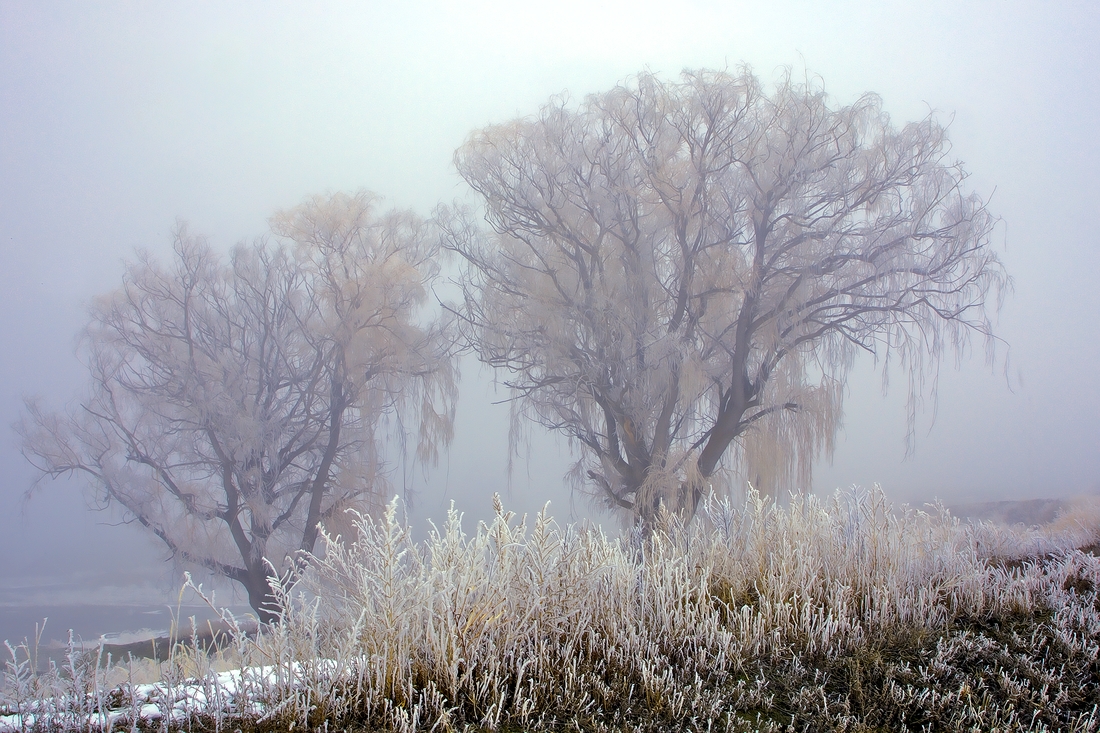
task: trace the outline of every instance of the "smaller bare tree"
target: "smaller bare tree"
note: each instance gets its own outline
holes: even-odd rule
[[[451,437],[456,378],[442,322],[423,324],[422,308],[436,268],[437,238],[414,214],[397,211],[376,217],[374,195],[363,193],[314,198],[271,219],[278,243],[236,247],[227,266],[204,241],[179,226],[175,234],[175,262],[167,269],[145,254],[127,268],[122,289],[95,301],[83,345],[92,384],[90,395],[68,414],[47,413],[33,400],[19,425],[25,455],[47,478],[76,473],[88,479],[102,508],[117,504],[128,517],[158,537],[175,557],[240,583],[262,622],[274,619],[270,574],[288,570],[297,551],[313,551],[320,522],[339,521],[344,509],[375,510],[387,489],[387,457],[408,429],[418,433],[417,458],[430,461]]]
[[[948,135],[933,117],[895,129],[874,94],[835,107],[821,89],[785,76],[769,94],[753,75],[703,71],[671,84],[649,74],[576,105],[555,99],[537,115],[477,131],[455,155],[459,171],[483,200],[491,235],[480,231],[470,212],[440,211],[449,245],[470,264],[461,316],[467,340],[485,363],[504,370],[522,413],[569,436],[583,453],[573,475],[610,504],[650,523],[660,505],[692,515],[701,494],[723,464],[771,490],[794,483],[806,486],[815,457],[830,450],[840,422],[844,382],[858,352],[899,358],[916,396],[946,348],[963,348],[972,332],[990,338],[989,305],[1008,281],[988,241],[995,221],[980,198],[964,190],[965,171],[949,157]]]

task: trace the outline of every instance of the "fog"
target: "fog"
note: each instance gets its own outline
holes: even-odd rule
[[[125,262],[140,246],[166,257],[177,217],[223,249],[266,232],[268,215],[318,192],[367,188],[426,216],[434,205],[468,195],[452,164],[452,154],[474,128],[533,113],[554,94],[602,92],[644,68],[672,78],[685,68],[733,68],[745,61],[770,85],[785,65],[817,74],[839,104],[874,90],[899,125],[935,110],[950,123],[953,152],[972,174],[969,183],[1003,220],[994,243],[1015,283],[995,326],[1004,343],[992,368],[981,349],[944,361],[937,397],[917,414],[915,449],[907,456],[905,391],[902,374],[887,395],[870,359],[858,365],[849,384],[844,426],[835,455],[815,470],[815,490],[877,482],[898,501],[1058,497],[1100,491],[1100,325],[1100,233],[1094,222],[1100,191],[1096,121],[1100,112],[1100,9],[1089,3],[990,2],[907,3],[679,3],[515,3],[293,4],[86,5],[19,2],[0,3],[0,424],[16,422],[24,395],[43,395],[54,408],[77,399],[85,382],[75,343],[91,298],[118,286]],[[161,603],[175,598],[180,579],[162,550],[116,516],[88,511],[78,482],[46,483],[27,504],[22,498],[34,477],[10,431],[0,449],[0,618],[16,604]],[[508,408],[488,373],[465,360],[455,439],[436,471],[408,473],[414,527],[441,516],[452,499],[472,519],[488,516],[493,491],[518,513],[535,511],[547,500],[559,518],[609,520],[563,488],[568,448],[536,427],[508,477]]]

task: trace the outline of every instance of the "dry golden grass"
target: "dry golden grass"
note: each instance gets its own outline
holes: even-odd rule
[[[879,490],[853,490],[826,498],[796,497],[782,507],[751,493],[744,502],[710,502],[699,520],[685,528],[670,518],[654,536],[610,539],[597,528],[559,527],[544,512],[527,524],[497,506],[496,519],[466,535],[456,511],[424,543],[414,543],[392,504],[381,519],[360,518],[350,544],[333,538],[294,588],[281,591],[287,605],[282,620],[254,637],[237,634],[234,658],[246,669],[231,681],[200,654],[168,668],[158,694],[183,696],[205,683],[201,705],[183,706],[178,725],[272,729],[296,725],[398,730],[508,729],[795,730],[1098,730],[1100,696],[1100,559],[1073,548],[1095,544],[1100,533],[1100,507],[1086,503],[1044,529],[961,524],[941,510],[893,509]],[[114,701],[135,700],[135,687],[123,684]],[[61,721],[66,696],[53,694]],[[19,677],[9,663],[9,682]]]

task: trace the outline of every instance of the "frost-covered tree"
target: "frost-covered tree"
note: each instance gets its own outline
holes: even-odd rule
[[[122,288],[95,301],[83,344],[92,383],[89,396],[67,414],[48,413],[32,401],[20,426],[24,453],[46,478],[76,473],[90,480],[101,506],[118,505],[127,517],[157,536],[177,558],[242,584],[262,621],[273,619],[270,575],[288,571],[298,550],[313,551],[320,522],[339,523],[346,509],[374,510],[387,492],[387,457],[415,431],[418,459],[434,460],[438,447],[450,440],[456,379],[444,327],[423,319],[428,284],[437,272],[438,235],[411,213],[396,211],[377,216],[375,196],[362,193],[313,198],[271,219],[277,245],[262,241],[234,249],[228,264],[182,225],[176,230],[173,262],[167,268],[145,254],[127,268]]]
[[[897,363],[909,374],[910,416],[946,348],[965,348],[972,333],[991,339],[989,312],[1008,281],[988,242],[995,222],[982,199],[964,190],[965,171],[951,156],[945,129],[932,117],[895,129],[874,94],[843,107],[832,102],[819,86],[784,76],[770,93],[748,71],[687,73],[675,84],[649,74],[578,104],[555,98],[536,116],[478,130],[455,155],[459,172],[481,197],[491,232],[481,231],[470,211],[440,210],[448,244],[470,263],[460,314],[466,337],[483,362],[504,370],[520,413],[568,436],[582,451],[572,477],[613,505],[648,523],[661,505],[690,515],[719,472],[733,472],[767,490],[809,483],[813,459],[831,450],[840,422],[845,379],[858,352],[872,352],[882,364]]]

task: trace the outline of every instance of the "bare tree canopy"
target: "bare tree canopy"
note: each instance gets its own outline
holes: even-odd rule
[[[376,217],[374,196],[364,193],[314,198],[271,219],[277,247],[263,241],[234,249],[228,265],[181,224],[175,233],[175,260],[166,268],[146,255],[127,267],[123,287],[94,303],[84,343],[92,387],[88,398],[67,415],[47,413],[32,401],[20,426],[25,454],[46,478],[75,472],[89,478],[103,507],[114,504],[162,540],[174,556],[241,583],[262,620],[272,619],[270,573],[284,571],[296,551],[314,549],[320,522],[339,522],[344,509],[374,510],[386,496],[386,449],[403,440],[405,429],[417,432],[417,457],[431,461],[451,436],[456,380],[442,326],[421,324],[428,283],[436,274],[437,235],[411,213],[395,211]]]
[[[859,351],[900,364],[910,375],[911,412],[946,348],[965,349],[972,332],[991,339],[990,310],[1009,282],[988,241],[995,223],[983,200],[962,188],[967,174],[951,157],[946,131],[932,116],[896,129],[872,93],[847,106],[835,106],[820,87],[785,76],[769,94],[747,69],[739,73],[686,72],[678,84],[647,75],[576,105],[555,98],[536,116],[477,131],[455,155],[459,172],[482,197],[491,235],[480,230],[470,211],[439,210],[449,246],[470,263],[460,315],[467,340],[484,362],[506,371],[520,413],[567,435],[582,451],[572,476],[609,503],[648,523],[660,506],[692,514],[701,494],[722,473],[733,472],[770,490],[795,484],[807,487],[814,458],[831,451],[840,423],[845,379]]]

